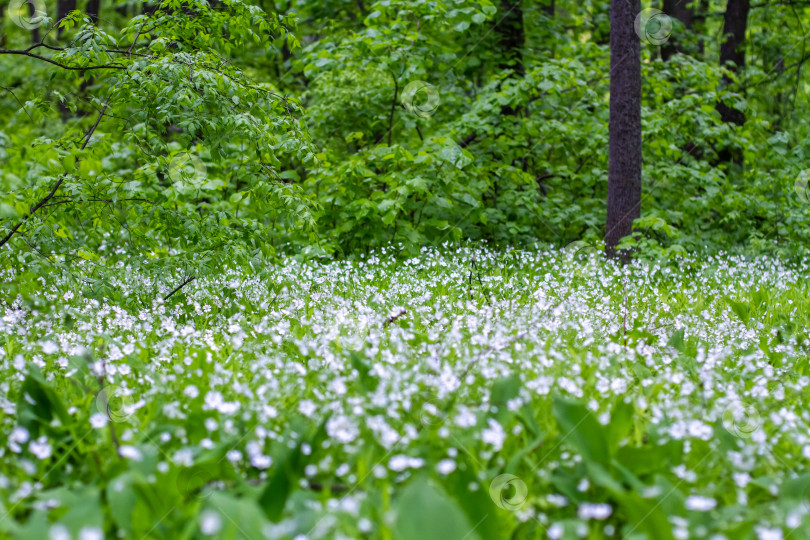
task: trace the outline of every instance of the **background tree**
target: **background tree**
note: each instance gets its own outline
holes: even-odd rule
[[[134,17],[113,36],[97,26],[95,18],[76,12],[60,21],[69,37],[66,45],[39,43],[27,48],[0,50],[0,56],[14,59],[14,67],[40,67],[53,81],[65,83],[60,91],[39,92],[32,105],[25,105],[21,121],[32,122],[48,136],[35,138],[36,152],[27,153],[24,145],[3,159],[23,166],[21,177],[5,174],[0,246],[19,264],[31,257],[35,265],[52,265],[64,272],[75,259],[98,260],[91,255],[100,238],[112,234],[136,252],[172,244],[173,256],[184,254],[177,263],[191,276],[219,266],[221,261],[258,256],[273,249],[261,241],[264,225],[256,216],[277,211],[275,219],[286,212],[305,222],[309,205],[298,188],[285,184],[280,174],[298,160],[314,160],[300,122],[296,102],[275,92],[272,86],[254,83],[243,71],[221,58],[237,47],[270,42],[291,23],[236,1],[210,8],[207,3],[187,2],[182,10],[167,2],[153,11]],[[59,98],[77,87],[82,104],[93,112],[61,126],[51,115],[59,130],[43,124],[41,115],[55,113],[57,104],[67,102],[74,112],[77,104]],[[160,256],[134,262],[157,271],[169,262]],[[30,127],[18,131],[18,137],[30,136]],[[56,32],[51,29],[42,35],[54,40]],[[292,35],[284,35],[295,46]]]
[[[634,29],[634,23],[640,10],[640,1],[612,0],[610,19],[611,26],[610,41],[610,108],[608,185],[605,248],[608,256],[615,256],[621,239],[632,232],[633,221],[640,216],[641,204],[641,177],[642,155],[641,118],[641,81],[640,40]]]
[[[523,58],[523,48],[525,44],[522,0],[501,0],[497,18],[497,23],[494,28],[498,35],[498,49],[500,58],[497,68],[501,70],[513,70],[515,77],[522,77],[525,73]]]
[[[54,196],[73,201],[42,207],[3,245],[21,265],[75,262],[114,240],[149,253],[166,240],[173,248],[221,255],[222,233],[228,250],[247,241],[247,253],[272,253],[277,247],[321,257],[353,256],[376,246],[396,245],[403,253],[417,253],[423,245],[470,238],[507,244],[599,242],[606,237],[609,164],[610,28],[609,0],[512,2],[262,0],[258,6],[238,2],[225,10],[178,0],[159,3],[100,4],[101,18],[92,26],[84,2],[72,17],[69,1],[51,6],[63,21],[46,21],[40,31],[45,43],[29,50],[32,32],[4,17],[0,137],[0,238],[6,237],[67,171],[56,165],[76,154],[80,171],[68,176]],[[694,249],[769,249],[792,253],[810,239],[810,222],[793,184],[807,163],[809,127],[795,120],[808,113],[805,27],[810,7],[799,3],[750,6],[745,37],[745,62],[735,73],[718,70],[727,1],[712,0],[673,5],[696,10],[693,28],[675,22],[669,41],[641,49],[644,208],[623,232],[625,247],[646,256],[672,257]],[[183,171],[205,170],[206,182],[176,182],[170,164],[188,154]],[[246,35],[232,9],[254,12],[252,26],[268,23],[274,29]],[[745,124],[724,123],[717,102],[747,114]],[[198,29],[211,12],[223,12],[221,33]],[[747,170],[723,163],[725,149],[741,149]],[[110,94],[109,105],[85,150],[80,147]],[[129,48],[145,17],[167,28],[146,26],[130,55]],[[523,24],[507,34],[509,18],[520,10]],[[258,138],[238,129],[259,125]],[[228,130],[242,135],[217,138]]]
[[[725,89],[739,78],[745,66],[745,38],[750,7],[750,0],[729,0],[725,12],[723,22],[723,37],[720,49],[720,65],[728,70],[723,76],[722,85]],[[739,126],[746,122],[746,114],[736,106],[731,104],[726,100],[720,100],[717,104],[717,109],[723,122]],[[742,164],[742,155],[740,151],[726,146],[720,153],[721,160]]]
[[[699,0],[664,0],[662,9],[665,14],[679,23],[679,25],[675,27],[671,37],[661,46],[661,55],[664,60],[668,60],[673,54],[687,52],[686,44],[688,40],[689,33],[693,30],[695,21],[695,10]]]

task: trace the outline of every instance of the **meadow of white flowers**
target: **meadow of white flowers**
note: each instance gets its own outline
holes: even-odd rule
[[[706,257],[669,264],[635,263],[624,268],[572,251],[501,251],[480,247],[423,251],[419,257],[400,261],[382,249],[355,262],[313,263],[293,259],[258,271],[233,269],[195,280],[164,302],[179,280],[156,281],[120,265],[114,285],[128,301],[112,304],[86,298],[65,279],[41,284],[46,307],[0,303],[0,539],[195,538],[339,539],[646,538],[810,538],[810,429],[806,267],[765,258]]]

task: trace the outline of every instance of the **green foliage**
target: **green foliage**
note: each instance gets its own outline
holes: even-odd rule
[[[476,539],[480,538],[457,504],[437,487],[422,478],[417,478],[406,486],[400,494],[396,510],[396,521],[394,527],[394,535],[397,539],[406,540],[460,540],[464,538]]]
[[[98,265],[94,288],[104,287],[107,270],[93,254],[113,243],[151,256],[131,263],[158,272],[170,266],[199,276],[230,260],[257,261],[287,244],[309,255],[348,255],[393,243],[410,255],[425,245],[472,238],[519,245],[539,240],[557,245],[602,237],[606,194],[609,75],[607,1],[565,2],[520,4],[525,35],[519,66],[504,67],[498,27],[504,7],[489,1],[268,2],[255,5],[236,0],[215,3],[168,0],[161,3],[102,7],[106,14],[97,24],[78,9],[59,22],[46,18],[40,33],[47,44],[28,51],[40,57],[0,55],[7,81],[0,106],[6,126],[0,133],[0,233],[6,234],[59,183],[58,191],[14,236],[12,261],[38,272],[58,268],[63,272],[82,259]],[[663,62],[655,45],[642,47],[644,160],[642,216],[624,245],[654,257],[675,257],[701,248],[803,253],[808,239],[808,206],[793,187],[808,158],[807,126],[799,121],[808,104],[799,21],[807,8],[784,7],[751,10],[748,64],[738,76],[716,66],[721,18],[711,17],[690,30],[674,23],[673,38],[686,51]],[[723,124],[714,106],[719,99],[743,109],[748,121],[740,128]],[[23,51],[31,36],[7,21],[7,47]],[[721,161],[726,148],[743,152],[744,166]],[[797,30],[780,33],[758,31],[771,26]],[[735,82],[723,85],[724,72]]]
[[[159,271],[170,264],[196,276],[229,261],[274,253],[265,236],[280,226],[312,227],[312,203],[298,186],[286,180],[294,168],[315,162],[296,99],[281,95],[273,84],[255,81],[229,59],[235,50],[267,47],[283,33],[289,46],[295,46],[293,18],[269,16],[256,7],[237,0],[220,3],[215,9],[207,3],[167,1],[129,20],[112,34],[75,14],[61,23],[67,44],[49,57],[62,71],[50,64],[33,64],[37,77],[50,70],[52,84],[10,118],[9,129],[2,137],[3,235],[26,216],[39,200],[46,204],[22,224],[23,228],[12,240],[15,264],[56,267],[68,273],[75,262],[83,259],[98,266],[97,281],[104,281],[103,263],[94,255],[112,236],[117,244],[149,254],[131,264]],[[17,57],[2,57],[14,79],[25,73]],[[80,108],[56,88],[71,87],[82,98]],[[23,93],[34,90],[21,82]],[[29,69],[34,60],[23,59]]]

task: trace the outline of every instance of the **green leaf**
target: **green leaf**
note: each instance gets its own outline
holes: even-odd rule
[[[806,473],[785,481],[780,487],[780,496],[794,500],[802,500],[807,504],[810,499],[810,473]]]
[[[59,501],[60,507],[68,509],[56,522],[62,525],[69,531],[73,538],[79,538],[81,529],[93,528],[103,531],[104,519],[100,498],[100,493],[98,488],[86,486],[74,491],[62,488],[44,494],[47,498]]]
[[[491,394],[491,402],[499,407],[505,406],[508,401],[517,397],[521,388],[521,384],[519,376],[514,374],[497,380],[493,384]]]
[[[133,473],[126,472],[111,480],[109,484],[109,488],[105,491],[108,505],[112,519],[119,528],[126,532],[131,533],[132,529],[132,515],[137,502],[137,498],[132,486],[133,480]]]
[[[486,485],[483,489],[470,490],[471,483],[479,483],[475,470],[469,467],[457,469],[441,481],[441,486],[458,504],[467,517],[467,521],[475,526],[475,532],[482,538],[488,540],[505,540],[509,538],[512,527],[512,512],[498,507],[492,499]]]
[[[14,540],[42,540],[49,537],[50,525],[47,514],[42,510],[33,511],[24,524],[19,525],[7,517],[0,521],[0,530],[7,528],[12,531]]]
[[[217,491],[213,491],[204,509],[200,513],[197,519],[201,520],[215,515],[220,517],[221,528],[217,533],[217,538],[241,538],[254,539],[267,538],[264,530],[267,525],[267,521],[260,508],[254,500],[247,498],[238,498],[231,495]]]
[[[747,304],[740,302],[729,300],[729,304],[736,315],[747,325],[749,320],[750,314],[750,308]]]
[[[18,214],[14,207],[9,204],[5,202],[0,202],[0,218],[14,218],[18,216]]]
[[[673,540],[672,527],[658,500],[654,499],[645,499],[634,493],[629,493],[622,495],[614,495],[619,502],[619,513],[627,515],[628,524],[622,529],[620,537],[625,538],[630,538],[630,534],[634,532],[638,534],[643,531],[647,532],[648,536],[640,536],[660,540]],[[664,498],[669,496],[671,492],[665,492]]]
[[[384,213],[393,207],[396,203],[396,199],[383,199],[378,203],[377,208],[380,213]]]
[[[676,330],[668,341],[668,345],[674,348],[678,351],[682,353],[685,351],[685,344],[684,340],[685,328],[681,328]]]
[[[265,516],[271,521],[280,522],[288,498],[292,492],[298,478],[302,475],[303,469],[302,462],[304,458],[299,446],[287,451],[281,459],[277,459],[268,483],[260,495],[258,502]]]
[[[282,172],[279,174],[279,178],[292,180],[296,182],[300,182],[300,177],[297,171],[291,169]]]
[[[17,405],[18,422],[32,433],[39,433],[41,429],[48,429],[53,421],[57,420],[63,425],[69,424],[70,420],[66,408],[57,394],[45,381],[38,367],[31,366],[21,388],[21,397]]]
[[[450,498],[438,487],[420,475],[402,490],[396,504],[396,517],[394,527],[394,537],[399,540],[475,540],[480,538],[456,502]]]
[[[353,368],[358,371],[362,388],[367,392],[376,390],[380,380],[371,375],[371,368],[367,363],[364,356],[360,353],[355,351],[350,351],[350,360]]]
[[[600,425],[591,412],[582,404],[555,396],[552,405],[553,414],[560,430],[560,441],[576,449],[586,460],[594,462],[608,468],[610,456],[609,447],[604,427]]]
[[[615,453],[618,448],[620,443],[630,435],[634,424],[635,412],[633,402],[626,403],[623,399],[618,399],[611,411],[610,421],[607,427],[608,436],[607,436],[611,449],[611,453]]]
[[[298,479],[304,475],[304,470],[309,460],[314,459],[314,455],[306,455],[302,452],[301,444],[297,444],[294,448],[290,449],[285,446],[277,456],[275,456],[273,469],[268,482],[259,494],[258,503],[265,516],[271,521],[276,523],[281,521],[287,501],[297,484]],[[308,442],[312,448],[319,448],[326,435],[326,423],[328,419],[328,414],[324,418],[313,434],[301,442]]]

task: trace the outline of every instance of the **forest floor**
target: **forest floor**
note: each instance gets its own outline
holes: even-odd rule
[[[426,251],[404,262],[379,251],[356,262],[306,263],[291,259],[258,273],[232,269],[192,281],[163,302],[183,276],[161,286],[122,266],[115,285],[127,300],[115,305],[85,298],[68,280],[43,284],[41,307],[0,305],[0,537],[41,539],[150,538],[360,538],[396,540],[534,538],[810,538],[810,441],[807,265],[726,256],[689,258],[665,265],[638,262],[623,268],[575,251],[503,251],[476,247]]]

